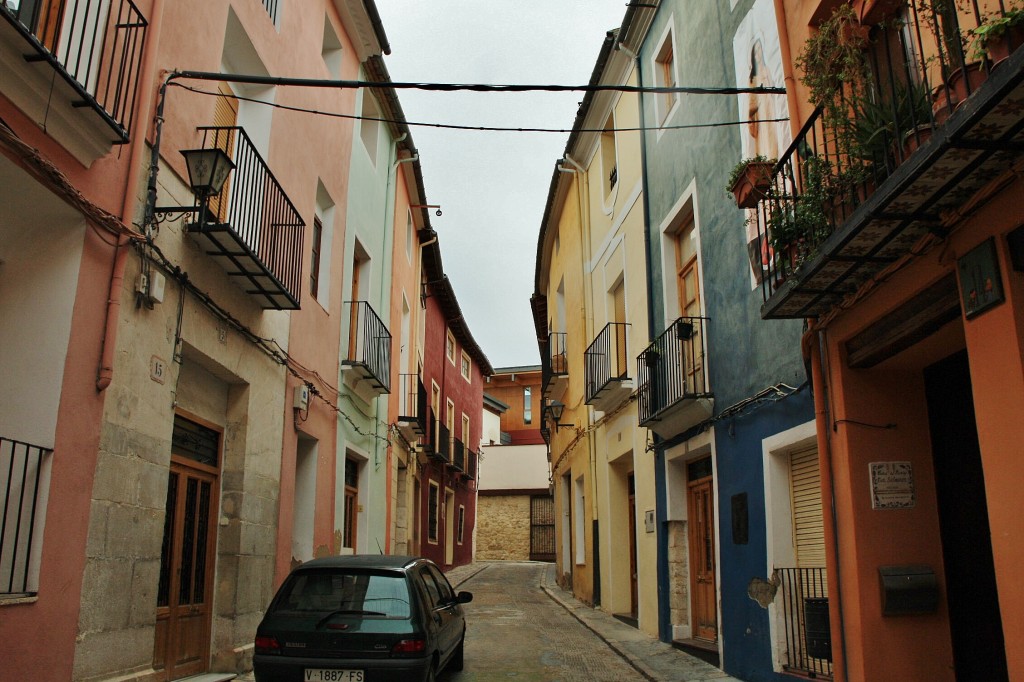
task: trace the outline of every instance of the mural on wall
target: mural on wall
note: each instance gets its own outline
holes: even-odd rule
[[[761,86],[784,87],[784,77],[776,19],[772,0],[755,0],[754,4],[739,25],[733,40],[734,60],[736,67],[736,82],[738,87],[754,87]],[[741,138],[741,155],[739,160],[761,155],[770,159],[777,159],[789,145],[791,135],[787,103],[785,94],[742,94],[737,97],[740,120],[748,121],[747,125],[739,127]],[[759,246],[756,223],[754,219],[756,209],[747,209],[746,240],[753,287],[759,286],[764,276],[771,254],[767,244]]]

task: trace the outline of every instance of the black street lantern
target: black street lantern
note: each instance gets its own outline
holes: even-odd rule
[[[565,404],[557,400],[553,400],[548,403],[547,408],[546,408],[557,430],[563,427],[572,427],[572,424],[565,424],[559,423],[565,408]]]
[[[219,194],[231,170],[235,168],[235,164],[223,149],[214,146],[213,148],[182,150],[181,154],[185,157],[189,178],[190,186],[193,192],[200,200]]]

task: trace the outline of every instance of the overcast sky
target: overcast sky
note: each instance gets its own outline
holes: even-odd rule
[[[431,215],[431,223],[439,235],[443,264],[473,335],[494,367],[540,364],[529,299],[533,289],[537,240],[554,165],[564,149],[569,134],[455,131],[414,126],[410,129],[419,152],[429,204],[440,204],[443,216]],[[627,0],[375,0],[393,53],[384,59],[394,82],[585,85],[589,80],[606,32],[621,25]],[[408,121],[462,125],[570,129],[583,93],[445,93],[399,90],[399,97]]]

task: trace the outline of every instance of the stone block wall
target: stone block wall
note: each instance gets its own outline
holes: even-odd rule
[[[488,495],[478,497],[477,506],[477,541],[476,560],[530,560],[530,497],[526,495]]]

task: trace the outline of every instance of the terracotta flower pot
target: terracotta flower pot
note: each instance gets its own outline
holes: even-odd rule
[[[1010,27],[1000,35],[989,38],[986,42],[985,47],[989,58],[994,64],[998,64],[1009,57],[1020,45],[1024,44],[1024,26],[1020,25],[1015,25]]]
[[[915,151],[929,140],[934,130],[930,124],[921,124],[909,131],[904,135],[902,147],[902,159],[905,160]]]
[[[944,123],[956,108],[981,86],[987,79],[988,73],[983,67],[983,62],[970,62],[964,67],[953,70],[947,78],[945,83],[937,88],[933,95],[933,114],[937,124]]]
[[[755,208],[760,200],[765,197],[770,187],[773,164],[768,162],[749,162],[731,188],[730,188],[735,198],[737,206],[741,208]]]

